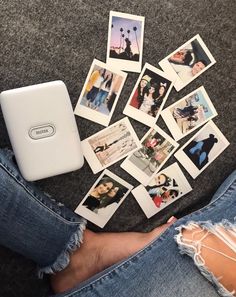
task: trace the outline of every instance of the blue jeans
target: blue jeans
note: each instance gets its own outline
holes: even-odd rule
[[[104,90],[100,90],[97,95],[95,99],[93,105],[94,103],[94,106],[98,107],[103,103],[104,103],[105,100],[108,94],[108,92]]]
[[[230,223],[235,223],[236,209],[236,171],[221,185],[209,205],[195,212],[180,219],[160,236],[140,251],[127,259],[112,266],[69,291],[53,296],[60,297],[92,297],[99,296],[108,297],[112,296],[127,297],[155,297],[173,297],[210,297],[219,296],[212,284],[202,276],[190,257],[180,254],[178,247],[174,239],[177,233],[177,227],[185,224],[189,221],[206,221],[219,222],[226,218]],[[86,222],[85,220],[63,206],[53,201],[34,187],[34,185],[23,180],[12,160],[12,155],[8,152],[0,150],[0,180],[1,184],[0,191],[0,244],[20,253],[36,262],[42,272],[51,273],[62,269],[67,266],[69,259],[68,253],[74,249],[79,248]]]

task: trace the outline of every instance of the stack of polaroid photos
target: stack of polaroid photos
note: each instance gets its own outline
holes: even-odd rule
[[[191,186],[176,162],[161,171],[162,167],[179,146],[177,141],[204,125],[195,135],[176,152],[174,156],[185,168],[194,179],[213,161],[217,158],[229,144],[226,138],[211,120],[218,114],[204,87],[202,86],[163,110],[166,101],[173,87],[179,91],[217,62],[212,55],[199,35],[195,36],[165,58],[159,62],[162,71],[147,63],[142,67],[143,38],[145,17],[110,11],[106,64],[94,59],[75,109],[75,114],[107,127],[82,141],[82,147],[84,155],[94,174],[105,169],[74,212],[86,218],[100,227],[104,227],[113,214],[131,191],[137,201],[148,218],[154,215],[167,206],[192,190]],[[140,75],[128,100],[123,112],[127,116],[108,127],[128,74],[124,71],[138,72]],[[120,166],[141,183],[136,188],[105,168],[126,157]],[[139,140],[130,122],[128,116],[150,127],[149,131]],[[168,135],[155,124],[161,114],[173,138]]]

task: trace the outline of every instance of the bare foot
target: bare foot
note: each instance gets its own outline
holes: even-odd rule
[[[85,230],[83,241],[79,249],[70,255],[70,263],[65,269],[51,276],[51,286],[55,293],[60,293],[72,288],[82,282],[112,265],[130,256],[144,247],[168,228],[172,224],[177,220],[173,217],[171,221],[163,225],[156,228],[152,231],[148,233],[127,232],[119,233],[95,233],[89,230]]]

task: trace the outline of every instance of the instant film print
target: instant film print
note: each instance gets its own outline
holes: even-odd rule
[[[133,187],[133,186],[128,183],[119,177],[108,170],[104,170],[104,171],[97,180],[86,195],[82,201],[75,210],[76,213],[80,215],[102,228],[103,228],[127,196]]]
[[[212,163],[225,149],[229,145],[228,141],[222,133],[212,121],[209,121],[206,125],[195,134],[175,155],[177,159],[185,168],[194,179]]]
[[[163,170],[154,177],[146,187],[140,185],[131,191],[132,193],[148,219],[166,207],[191,191],[192,189],[186,178],[180,168],[176,161],[175,163]]]
[[[128,101],[123,113],[151,127],[154,126],[172,88],[173,84],[165,73],[147,63],[146,63],[139,77]]]
[[[173,140],[173,139],[157,126],[152,127],[142,139],[141,142],[141,148],[136,150],[125,159],[121,165],[121,167],[141,183],[146,186],[150,180],[161,168],[174,152],[178,146],[178,143]]]
[[[96,173],[106,168],[111,165],[130,154],[141,147],[141,145],[137,136],[127,117],[119,121],[88,138],[82,141],[81,143],[84,156],[92,169],[93,173]]]
[[[143,46],[144,22],[145,18],[141,16],[134,15],[112,11],[110,11],[109,24],[108,38],[107,49],[107,64],[122,70],[137,72],[141,71],[142,60]]]
[[[202,86],[189,94],[183,98],[173,104],[162,111],[161,115],[171,133],[176,141],[187,135],[217,115],[217,113],[210,99],[203,86]]]
[[[107,65],[95,59],[92,64],[87,77],[74,112],[77,115],[98,123],[105,126],[108,126],[121,92],[126,78],[127,74],[121,71]]]
[[[174,86],[177,91],[179,91],[200,75],[216,63],[214,58],[208,49],[199,34],[198,34],[181,46],[175,51],[159,62],[159,64],[165,73],[171,77],[174,82]]]

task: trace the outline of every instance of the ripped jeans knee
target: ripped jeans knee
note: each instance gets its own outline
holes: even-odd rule
[[[176,228],[179,232],[175,237],[175,239],[179,247],[181,253],[189,255],[194,261],[196,265],[202,274],[204,276],[214,285],[220,296],[229,297],[236,296],[236,223],[233,224],[224,219],[221,223],[214,224],[209,221],[201,222],[190,222],[186,225],[183,225]]]

